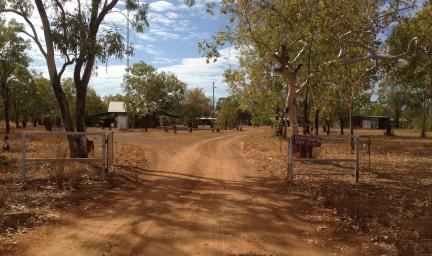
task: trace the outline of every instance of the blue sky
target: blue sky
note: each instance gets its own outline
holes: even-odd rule
[[[187,83],[188,88],[202,87],[209,97],[212,92],[212,81],[216,84],[215,96],[219,97],[227,95],[226,85],[222,83],[222,75],[224,70],[238,63],[236,51],[232,48],[226,48],[221,51],[223,56],[217,63],[206,64],[205,59],[201,57],[198,51],[197,43],[203,39],[209,39],[218,29],[222,25],[227,24],[227,17],[218,14],[211,16],[206,11],[206,3],[213,2],[218,2],[218,0],[197,0],[197,4],[192,7],[188,7],[183,4],[183,0],[146,0],[150,5],[148,16],[150,27],[145,29],[143,34],[137,33],[131,29],[130,39],[134,46],[134,55],[130,60],[130,64],[142,61],[155,66],[160,70],[172,72],[177,75],[179,79]],[[126,59],[118,60],[111,58],[106,68],[104,64],[99,64],[95,73],[89,85],[102,95],[121,93],[121,84],[126,66]],[[47,76],[46,62],[34,43],[32,49],[28,51],[33,60],[31,68]],[[126,22],[122,14],[114,12],[106,17],[104,26],[110,26],[114,24],[122,29],[126,38]],[[43,39],[39,18],[36,11],[32,19],[36,26],[39,33]],[[124,11],[124,0],[120,0],[114,11]],[[66,9],[73,10],[75,0],[66,3]],[[71,77],[72,69],[68,69],[64,74],[64,78]],[[58,66],[62,65],[62,60],[57,58]]]

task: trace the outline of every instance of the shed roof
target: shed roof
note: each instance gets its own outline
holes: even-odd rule
[[[110,113],[126,113],[125,107],[124,106],[124,102],[118,101],[111,101],[113,102],[109,102],[108,111]]]

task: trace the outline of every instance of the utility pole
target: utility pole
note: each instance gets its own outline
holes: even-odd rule
[[[215,82],[213,81],[212,89],[213,93],[213,97],[212,104],[213,105],[212,112],[212,132],[214,132],[215,122],[215,100],[214,96]]]

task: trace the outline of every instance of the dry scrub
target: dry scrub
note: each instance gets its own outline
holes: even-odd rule
[[[62,211],[78,207],[86,207],[85,205],[104,197],[113,190],[117,190],[134,177],[137,165],[145,170],[147,161],[143,152],[137,148],[133,149],[118,145],[115,146],[115,159],[114,174],[110,175],[109,179],[100,178],[100,164],[87,164],[61,161],[38,164],[30,164],[27,169],[28,183],[25,189],[21,187],[19,171],[21,155],[21,137],[19,133],[12,133],[10,137],[11,151],[0,153],[0,237],[12,237],[17,234],[26,232],[30,229],[49,221],[58,219]],[[52,157],[63,158],[68,156],[68,147],[63,139],[52,137],[46,138],[32,138],[28,143],[29,148],[28,153],[30,157]],[[96,148],[94,155],[100,154],[100,148]]]
[[[363,246],[367,247],[378,244],[383,248],[387,254],[396,255],[431,255],[432,249],[432,141],[409,138],[374,136],[372,140],[372,166],[371,175],[367,175],[367,156],[362,153],[362,171],[359,184],[355,184],[353,176],[296,176],[295,183],[286,188],[295,191],[306,192],[314,197],[318,207],[328,210],[333,213],[335,220],[345,229],[351,229],[363,235],[368,235],[371,243]],[[259,169],[282,179],[286,176],[287,142],[271,136],[270,132],[254,136],[244,143],[243,150],[246,158],[255,163]],[[353,166],[300,164],[296,162],[296,173],[327,172],[353,172]],[[345,149],[350,145],[334,145],[330,147],[323,145],[317,152],[317,157],[322,158],[339,157],[344,158],[350,155],[350,151]]]

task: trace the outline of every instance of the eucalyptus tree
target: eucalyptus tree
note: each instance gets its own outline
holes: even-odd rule
[[[17,34],[17,31],[21,29],[20,25],[14,21],[8,23],[5,21],[0,19],[0,81],[2,93],[4,116],[6,124],[6,133],[9,133],[10,129],[10,84],[13,80],[17,80],[23,72],[22,71],[27,69],[28,64],[30,60],[25,51],[29,48],[29,43]]]
[[[9,85],[10,93],[10,103],[12,110],[13,121],[15,121],[17,129],[20,125],[21,120],[24,129],[26,127],[29,120],[29,112],[30,108],[35,107],[32,103],[32,97],[34,97],[34,82],[33,78],[32,73],[28,71],[26,67],[22,67],[15,70],[14,79],[10,81]]]
[[[286,97],[284,111],[290,122],[293,133],[297,134],[298,132],[296,101],[297,95],[297,77],[302,65],[302,57],[308,46],[308,43],[312,36],[310,28],[314,22],[315,16],[310,14],[316,11],[317,3],[310,1],[238,1],[231,0],[224,1],[220,11],[230,16],[230,25],[222,29],[213,38],[214,43],[202,42],[199,46],[203,51],[208,60],[219,57],[218,47],[222,46],[228,41],[235,44],[244,51],[256,51],[262,58],[270,63],[274,66],[273,71],[282,77],[287,84]]]
[[[201,117],[207,113],[209,113],[210,108],[210,100],[205,94],[202,88],[195,88],[190,90],[186,91],[186,95],[184,105],[182,109],[183,111],[182,116],[184,121],[189,127],[191,132],[198,124],[197,119]]]
[[[224,76],[224,80],[228,85],[230,94],[236,97],[239,101],[241,109],[250,110],[252,117],[252,124],[255,125],[269,124],[271,119],[280,121],[280,125],[276,125],[281,129],[276,133],[281,135],[285,117],[283,112],[284,98],[284,86],[278,77],[272,74],[272,67],[261,58],[252,54],[242,54],[240,61],[241,65],[238,69],[225,71]]]
[[[27,88],[31,95],[29,103],[31,105],[27,108],[28,114],[34,126],[35,126],[42,121],[45,117],[50,115],[52,111],[56,111],[57,104],[55,96],[49,80],[42,76],[42,74],[37,74],[33,74],[33,81],[30,87]]]
[[[106,63],[112,56],[120,58],[125,54],[131,54],[130,45],[126,45],[118,27],[103,24],[107,16],[116,11],[122,1],[116,0],[95,0],[74,2],[66,0],[0,0],[0,12],[18,15],[24,20],[27,28],[20,31],[32,39],[46,60],[50,80],[61,111],[64,125],[66,131],[86,131],[84,114],[88,84],[92,75],[96,62]],[[147,15],[149,5],[140,0],[126,0],[125,8],[131,12],[132,16],[128,21],[138,32],[143,32],[144,27],[148,26]],[[61,85],[62,77],[68,66],[73,67],[73,77],[76,90],[76,125],[74,125],[66,97]],[[71,156],[87,157],[86,139],[81,136],[69,136],[69,143]],[[36,8],[39,21],[42,25],[43,32],[39,34],[32,17]],[[195,1],[187,0],[187,4],[191,5]],[[73,8],[66,7],[68,3],[73,4]],[[61,58],[56,57],[59,54]]]
[[[26,27],[19,31],[30,37],[37,46],[45,59],[52,87],[60,108],[64,125],[66,131],[78,131],[82,132],[86,130],[84,117],[87,89],[96,61],[107,62],[110,56],[122,57],[127,47],[118,29],[114,27],[110,28],[102,25],[105,18],[111,13],[118,3],[118,0],[95,0],[83,2],[78,1],[73,8],[66,8],[67,1],[52,0],[48,1],[38,0],[0,0],[0,12],[18,15],[25,21]],[[73,77],[76,90],[76,120],[74,124],[67,100],[61,84],[62,77],[68,66],[73,66]],[[147,13],[148,5],[136,0],[126,0],[126,8],[136,12],[131,24],[140,32],[147,24]],[[71,156],[87,157],[86,139],[81,136],[68,138]],[[32,18],[35,7],[43,29],[43,33],[39,34]],[[59,54],[61,59],[55,57]]]
[[[333,64],[345,66],[352,66],[357,63],[363,63],[365,76],[375,72],[382,62],[396,60],[407,57],[410,49],[414,47],[416,42],[416,37],[410,38],[410,43],[403,53],[392,55],[383,48],[381,43],[377,41],[378,36],[386,30],[391,23],[398,22],[407,13],[414,9],[415,5],[410,1],[393,0],[327,1],[289,1],[281,0],[271,1],[263,0],[243,1],[227,0],[219,4],[210,4],[209,8],[211,12],[219,8],[220,12],[229,16],[230,23],[213,36],[212,42],[202,41],[199,46],[208,61],[217,59],[221,54],[217,51],[228,43],[234,44],[244,52],[250,51],[255,52],[264,60],[273,66],[273,72],[281,76],[287,86],[285,104],[285,112],[289,119],[293,133],[298,133],[297,116],[297,108],[296,104],[299,92],[303,91],[311,85],[310,81],[319,74],[319,67]],[[306,102],[308,101],[308,90],[303,94]],[[325,52],[325,58],[319,57]],[[311,66],[304,70],[304,65]],[[301,85],[298,80],[302,81]]]
[[[403,114],[404,110],[408,108],[409,102],[413,96],[413,92],[409,88],[409,87],[401,83],[393,84],[391,80],[385,80],[378,85],[377,96],[377,103],[381,108],[381,113],[379,114],[389,113],[392,117],[394,121],[394,128],[400,128],[400,120]]]
[[[148,112],[161,111],[179,115],[180,113],[181,104],[184,100],[184,96],[186,88],[186,84],[178,79],[173,73],[159,72],[152,66],[143,62],[140,62],[133,65],[127,69],[122,86],[125,96],[126,108],[133,113],[132,122],[135,123],[135,115],[139,113],[144,114]]]
[[[432,15],[432,6],[429,2],[424,8],[417,12],[414,17],[406,19],[395,27],[392,31],[387,43],[388,48],[390,52],[396,55],[400,54],[411,42],[411,38],[416,37],[418,42],[417,47],[412,50],[412,54],[404,61],[396,63],[388,67],[387,78],[395,83],[399,83],[405,85],[418,97],[417,101],[421,103],[421,137],[426,137],[426,129],[427,117],[432,104]]]

